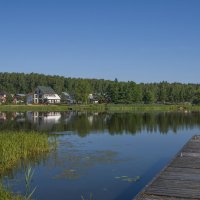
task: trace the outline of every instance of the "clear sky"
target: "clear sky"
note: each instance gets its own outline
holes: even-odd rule
[[[186,82],[200,83],[200,0],[0,0],[0,72],[21,72],[28,73],[33,72],[54,75],[61,75],[67,77],[100,78],[113,80],[117,77],[119,81],[126,81],[131,80],[137,82],[158,82],[164,80],[170,82]]]

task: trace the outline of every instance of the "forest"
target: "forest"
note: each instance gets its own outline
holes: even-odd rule
[[[157,83],[136,83],[132,81],[123,82],[116,79],[112,81],[111,80],[97,79],[69,78],[55,75],[56,76],[33,73],[28,74],[20,73],[4,73],[0,72],[0,93],[4,92],[8,94],[16,94],[20,93],[27,94],[33,91],[38,85],[48,86],[52,87],[59,95],[62,92],[68,92],[76,101],[80,101],[84,103],[88,103],[88,96],[90,93],[95,94],[95,98],[97,98],[100,103],[130,104],[137,103],[152,104],[156,103],[161,104],[172,104],[185,103],[200,104],[200,84],[184,83],[169,83],[165,81]]]

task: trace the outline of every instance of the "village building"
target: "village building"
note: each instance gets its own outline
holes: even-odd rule
[[[61,102],[63,103],[70,104],[74,104],[75,102],[75,101],[70,94],[66,92],[62,92],[61,95]]]
[[[89,94],[88,97],[89,103],[91,103],[95,104],[99,103],[99,101],[96,94]]]
[[[57,94],[56,93],[51,87],[42,86],[38,86],[34,91],[34,92],[27,95],[27,104],[60,104],[60,100],[61,100],[60,96]]]
[[[26,95],[24,94],[17,94],[13,95],[13,103],[16,104],[24,103],[26,99]]]
[[[5,103],[6,103],[6,100],[7,96],[5,92],[0,92],[0,104]]]

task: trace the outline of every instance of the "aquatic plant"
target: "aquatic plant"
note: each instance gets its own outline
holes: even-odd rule
[[[132,183],[130,182],[136,182],[140,180],[142,178],[139,176],[137,176],[133,178],[126,176],[117,176],[113,178],[118,179],[124,181]]]
[[[0,159],[1,157],[0,164],[0,176],[3,175],[6,170],[10,169],[15,165],[21,160],[24,160],[28,158],[34,157],[40,154],[45,152],[49,152],[54,145],[53,145],[52,141],[50,141],[47,135],[47,134],[40,133],[32,131],[31,132],[19,131],[21,132],[7,131],[2,131],[4,132],[0,132]]]
[[[89,199],[86,199],[82,194],[81,196],[81,200],[94,200],[93,197],[92,193],[90,193]]]
[[[0,177],[3,176],[6,171],[11,169],[22,161],[23,165],[26,166],[25,171],[25,176],[26,194],[24,197],[14,194],[8,190],[10,189],[6,187],[0,182],[0,200],[30,200],[32,196],[36,189],[31,190],[30,184],[34,173],[33,169],[29,166],[27,166],[26,160],[29,159],[35,160],[34,159],[44,153],[48,153],[52,149],[56,148],[57,143],[54,137],[49,137],[47,134],[39,132],[29,131],[28,132],[24,131],[17,132],[15,131],[2,131],[0,134],[0,159],[1,157],[0,164]]]
[[[25,198],[17,194],[13,194],[12,192],[8,191],[8,189],[3,186],[4,185],[0,183],[0,200],[27,200]]]
[[[26,193],[25,198],[26,200],[30,200],[32,196],[36,189],[36,186],[31,192],[31,182],[33,177],[34,171],[31,167],[32,166],[27,166],[29,167],[25,168],[25,177]]]

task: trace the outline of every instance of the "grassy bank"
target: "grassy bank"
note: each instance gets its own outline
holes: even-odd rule
[[[177,105],[171,105],[151,104],[88,104],[86,105],[0,105],[0,111],[16,112],[35,111],[50,111],[65,111],[69,110],[86,111],[91,111],[102,112],[106,111],[115,112],[122,112],[149,111],[174,111],[181,110],[196,111],[200,111],[200,106],[186,105],[179,104]]]
[[[19,195],[14,194],[11,192],[7,191],[5,187],[0,183],[0,200],[27,200],[25,198]]]
[[[68,106],[64,105],[0,105],[0,111],[13,112],[17,112],[34,111],[45,111],[43,112],[48,111],[64,111],[68,110]]]
[[[0,132],[0,159],[1,157],[0,164],[0,175],[4,174],[5,171],[12,168],[19,160],[24,159],[30,158],[38,155],[42,153],[50,151],[51,147],[48,137],[46,134],[44,134],[36,132],[22,132],[24,131],[19,132],[15,132],[3,131],[4,132]]]
[[[18,132],[3,131],[1,132],[0,133],[0,177],[4,175],[6,171],[10,170],[15,166],[17,166],[20,161],[33,158],[45,153],[49,152],[51,149],[55,147],[55,143],[53,144],[49,139],[47,135],[43,133],[33,132],[22,132],[24,131]],[[0,200],[21,200],[26,198],[24,198],[16,195],[6,190],[4,186],[0,183]]]

